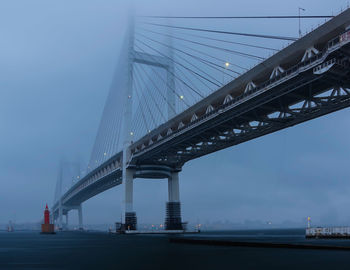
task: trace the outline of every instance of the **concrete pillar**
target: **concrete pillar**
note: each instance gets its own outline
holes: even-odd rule
[[[66,223],[65,224],[67,230],[68,228],[68,212],[67,210],[66,217]]]
[[[123,199],[125,214],[125,228],[128,229],[136,230],[136,214],[133,210],[133,171],[128,169],[127,169],[130,156],[130,146],[132,142],[132,138],[134,133],[131,129],[132,116],[133,82],[133,68],[134,46],[134,14],[129,14],[129,24],[128,57],[126,65],[128,74],[127,75],[127,81],[125,95],[125,105],[123,119],[124,138],[123,147],[123,164],[122,179],[122,183],[124,187],[124,201]]]
[[[183,227],[181,217],[181,211],[179,187],[179,179],[178,172],[174,172],[168,179],[168,201],[166,204],[166,215],[165,226],[166,230],[183,230]]]
[[[125,175],[123,177],[123,182],[125,190],[124,189],[125,195],[124,194],[125,213],[125,229],[128,230],[136,230],[137,224],[137,219],[136,214],[133,209],[133,177],[134,171],[129,169],[127,169],[123,171]]]
[[[58,221],[59,225],[58,223],[59,230],[62,230],[63,224],[63,211],[62,207],[59,207],[59,215],[58,219],[59,217],[59,223]]]
[[[83,218],[82,209],[82,205],[80,204],[78,208],[78,212],[79,226],[79,230],[83,230]]]
[[[180,201],[179,190],[179,177],[178,172],[175,172],[174,174],[173,172],[170,178],[168,178],[168,198],[169,202],[178,202]]]

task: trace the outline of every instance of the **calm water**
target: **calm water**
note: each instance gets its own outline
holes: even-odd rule
[[[222,247],[169,243],[167,236],[156,236],[136,235],[132,236],[120,235],[110,235],[106,233],[63,232],[55,235],[41,235],[35,232],[19,232],[9,233],[1,232],[0,237],[0,269],[134,269],[260,269],[350,269],[350,251],[312,250],[236,247]],[[199,235],[185,237],[200,237],[204,238],[255,241],[332,244],[350,246],[350,240],[304,240],[303,230],[265,230],[263,231],[219,232],[206,232]]]

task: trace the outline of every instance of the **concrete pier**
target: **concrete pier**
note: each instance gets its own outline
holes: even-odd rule
[[[168,230],[183,230],[183,227],[181,217],[181,208],[179,192],[179,177],[178,172],[174,172],[170,175],[172,176],[168,178],[168,201],[166,204],[166,210],[165,229]]]
[[[134,212],[133,207],[133,177],[134,171],[126,168],[125,173],[125,177],[123,177],[124,184],[125,190],[125,229],[128,230],[136,230],[137,228],[137,221],[136,212]]]
[[[80,204],[78,208],[78,212],[79,226],[79,230],[83,230],[83,220],[82,209],[82,205]]]

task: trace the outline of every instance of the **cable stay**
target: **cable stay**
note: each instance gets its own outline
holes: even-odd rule
[[[142,94],[142,95],[145,99],[145,102],[151,117],[154,127],[155,127],[158,125],[160,117],[161,118],[162,116],[164,120],[165,119],[161,110],[158,103],[155,104],[156,108],[157,109],[158,109],[159,114],[156,113],[156,117],[157,115],[160,116],[156,119],[150,108],[152,108],[151,107],[148,102],[149,99],[151,99],[151,103],[155,103],[152,92],[148,87],[145,83],[143,77],[137,67],[135,67],[135,74],[134,79],[135,77],[135,82],[140,86],[144,85],[147,95],[146,94]],[[160,121],[164,121],[162,120],[160,120]]]
[[[217,41],[221,42],[226,43],[248,47],[261,49],[273,51],[279,51],[279,50],[274,48],[256,45],[246,43],[238,42],[231,41],[227,40],[220,39],[208,37],[200,35],[193,34],[187,33],[182,33],[188,36],[195,37],[203,39],[205,39],[213,41]],[[172,37],[172,38],[176,39],[176,36],[171,35],[154,31],[140,27],[140,29],[145,31],[150,32],[161,35],[166,36]]]
[[[161,77],[155,69],[151,65],[151,68],[153,72],[154,73],[165,83],[168,88],[172,90],[172,91],[177,97],[181,99],[181,96],[177,93],[175,89],[174,89],[168,85],[168,81],[167,83],[164,78]],[[135,46],[136,48],[142,52],[145,53],[145,51],[140,47],[136,45]],[[190,106],[184,101],[183,101],[188,108]],[[155,60],[154,56],[150,55],[150,57],[154,60]]]
[[[163,99],[172,110],[176,115],[176,111],[174,107],[169,103],[167,99],[154,81],[151,75],[150,77],[149,75],[145,70],[141,64],[141,68],[145,73],[147,77],[152,83],[156,89],[157,89],[159,94],[160,94]]]
[[[188,87],[198,95],[202,98],[204,98],[204,96],[196,90],[190,86],[180,78],[178,78],[175,74],[171,72],[171,73],[174,77],[180,81],[185,85]],[[175,63],[171,58],[161,53],[157,50],[150,46],[146,44],[141,41],[144,45],[145,46],[154,51],[162,56],[167,58],[174,62]]]
[[[166,47],[182,53],[203,63],[210,67],[231,77],[234,78],[232,75],[225,72],[222,70],[228,70],[237,74],[239,75],[241,74],[237,72],[219,65],[208,60],[206,60],[202,58],[191,54],[179,49],[163,43],[150,38],[144,35],[140,34],[138,34],[149,40],[162,45]],[[217,79],[208,74],[207,75],[210,77],[220,83]],[[202,71],[202,72],[206,74],[205,72]],[[187,63],[187,60],[183,60],[186,61]]]
[[[142,28],[141,28],[142,30],[153,33],[169,37],[171,37],[171,38],[183,41],[190,43],[199,45],[208,47],[207,44],[205,44],[186,39],[171,35],[157,32],[150,30]],[[203,52],[192,48],[184,45],[181,46],[185,46],[184,47],[197,52],[213,58],[220,61],[224,63],[228,62],[214,57],[212,55],[206,54]],[[234,66],[242,69],[246,71],[248,70],[248,69],[238,65],[234,64],[231,64]],[[214,49],[226,50],[219,47],[215,48]],[[230,70],[234,72],[236,71]]]
[[[144,103],[153,123],[154,127],[158,126],[157,125],[153,115],[148,104],[147,99],[148,98],[144,98],[145,103]],[[140,100],[138,88],[142,89],[141,86],[141,85],[138,78],[135,78],[136,93],[139,99]],[[141,96],[145,97],[144,95]],[[138,86],[140,87],[137,87]]]
[[[274,39],[281,40],[294,41],[298,40],[298,38],[292,37],[288,37],[269,35],[264,35],[256,34],[244,33],[225,31],[215,30],[209,29],[205,29],[188,27],[176,26],[161,24],[144,22],[144,24],[152,25],[157,26],[169,28],[185,30],[193,31],[206,32],[223,34],[234,35],[244,36],[261,38],[268,39]]]
[[[224,60],[215,56],[211,55],[200,50],[195,49],[191,47],[185,46],[187,45],[181,45],[187,49],[191,50],[195,52],[206,56],[216,60],[222,63],[227,63],[227,60]],[[234,63],[228,63],[231,65],[242,69],[246,71],[248,71],[248,69],[240,66]],[[229,68],[226,69],[232,72],[238,74],[236,75],[241,75],[242,73],[236,71]]]
[[[216,83],[203,76],[197,72],[176,61],[163,54],[157,50],[148,45],[141,41],[137,39],[135,39],[139,42],[155,51],[164,57],[166,57],[173,61],[175,63],[179,65],[187,70],[192,73],[200,77],[214,85],[218,87],[220,87],[221,86]]]
[[[143,102],[141,100],[139,95],[138,94],[137,88],[135,87],[136,96],[138,99],[138,104],[139,104],[138,108],[140,108],[143,121],[144,125],[145,124],[147,132],[150,130],[148,124],[146,120],[145,114],[143,108]]]
[[[223,72],[221,69],[224,69],[224,67],[210,61],[204,59],[200,57],[196,56],[184,51],[169,45],[163,43],[150,38],[144,35],[140,34],[138,35],[141,35],[147,39],[154,42],[162,45],[173,50],[181,52],[181,53],[186,55],[199,61],[206,65],[215,69],[221,72]],[[237,72],[230,69],[226,69],[229,70],[239,75],[241,74]],[[232,77],[233,79],[232,75],[225,73],[227,75]],[[215,77],[214,79],[213,77],[211,78],[217,81]],[[212,77],[209,75],[208,75],[208,76]],[[217,66],[218,68],[216,68]],[[220,69],[218,69],[219,67]],[[213,67],[214,66],[216,67]]]
[[[208,37],[200,35],[198,35],[187,33],[182,33],[189,36],[190,36],[213,41],[217,41],[225,43],[237,45],[254,48],[262,49],[267,50],[274,51],[276,52],[280,50],[274,48],[262,46],[245,43],[240,42],[236,42],[227,40],[220,39]]]
[[[155,100],[155,99],[151,93],[153,93],[148,89],[150,88],[146,87],[148,91],[150,94],[150,96],[155,104],[159,112],[163,119],[162,121],[166,121],[166,117],[164,115],[162,111],[159,107],[158,101],[157,103]],[[140,76],[141,72],[145,73],[144,69],[143,69],[142,65],[141,67],[143,70],[143,71],[140,71],[139,67],[137,66],[135,66],[135,70],[138,75],[139,73],[139,75],[141,79],[143,84],[146,85],[145,81],[144,80],[142,75],[141,74]],[[148,75],[147,73],[146,75]]]
[[[270,16],[138,16],[138,17],[142,18],[146,18],[167,19],[297,19],[301,18],[306,19],[311,19],[328,18],[332,18],[335,16],[331,15],[305,15],[299,16],[293,15],[279,16],[274,15]]]
[[[182,38],[174,37],[174,38],[194,44],[210,48],[218,50],[227,52],[244,57],[250,58],[256,60],[265,60],[265,58],[255,55],[242,52],[225,48],[220,47],[203,43],[195,41]]]

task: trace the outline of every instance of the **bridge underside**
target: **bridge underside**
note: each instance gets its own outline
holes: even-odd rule
[[[190,130],[182,136],[177,136],[158,147],[153,151],[144,154],[137,160],[137,164],[164,164],[174,167],[181,167],[185,162],[216,151],[283,129],[303,122],[350,106],[350,74],[349,61],[350,51],[349,46],[335,53],[326,60],[333,64],[330,69],[322,74],[317,74],[314,69],[306,71],[302,74],[279,85],[270,90],[226,111],[219,107],[213,112],[216,116],[197,127]]]

